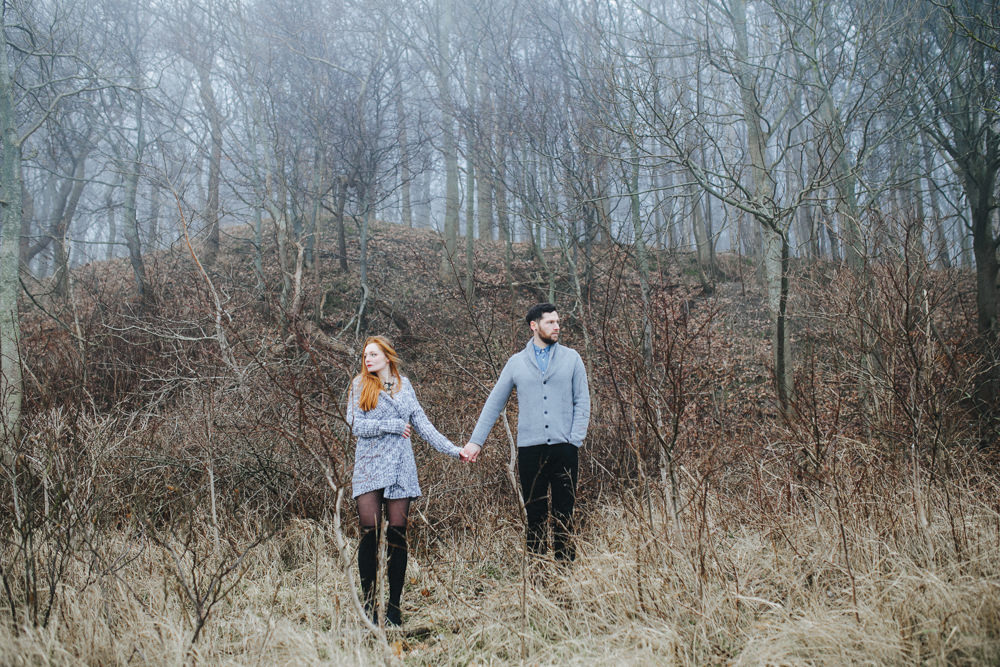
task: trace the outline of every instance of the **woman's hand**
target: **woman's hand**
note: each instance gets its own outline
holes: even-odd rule
[[[411,424],[407,423],[406,424],[403,431],[401,435],[405,439],[409,439],[412,431],[411,428]]]
[[[478,458],[481,447],[475,443],[469,442],[462,449],[460,455],[460,459],[465,462],[476,462]]]

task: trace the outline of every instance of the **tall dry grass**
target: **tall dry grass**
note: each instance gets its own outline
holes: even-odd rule
[[[406,632],[388,632],[388,648],[358,618],[330,520],[292,520],[249,552],[228,579],[196,642],[197,613],[184,586],[204,586],[209,574],[254,543],[262,528],[249,519],[242,525],[229,516],[222,547],[214,543],[212,518],[203,512],[192,515],[185,537],[175,531],[154,535],[135,526],[104,527],[87,541],[96,557],[70,560],[48,626],[0,624],[0,664],[367,664],[402,661],[407,664],[994,664],[1000,656],[1000,520],[995,509],[996,486],[969,475],[932,483],[918,496],[907,475],[888,475],[875,485],[845,474],[839,484],[793,489],[793,500],[770,512],[754,504],[753,495],[697,486],[692,475],[681,489],[685,507],[679,522],[667,514],[662,489],[637,490],[586,508],[577,563],[565,568],[524,560],[519,525],[491,512],[487,502],[468,497],[483,525],[466,530],[433,528],[414,515],[415,531],[422,535],[411,561],[404,597]],[[780,499],[787,489],[776,483],[759,496]],[[464,471],[459,479],[472,483],[474,472]],[[645,518],[637,519],[636,506],[646,507]]]

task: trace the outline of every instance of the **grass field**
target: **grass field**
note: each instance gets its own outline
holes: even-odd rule
[[[412,556],[404,600],[404,630],[374,633],[360,620],[350,589],[353,539],[340,551],[333,522],[296,520],[236,561],[234,554],[249,545],[258,529],[229,525],[217,546],[208,516],[192,517],[192,534],[162,534],[155,540],[127,530],[93,533],[90,542],[101,557],[72,559],[47,628],[2,627],[0,661],[4,664],[365,664],[402,662],[406,664],[996,664],[1000,649],[1000,520],[978,494],[949,482],[949,487],[916,497],[906,483],[887,491],[876,508],[863,495],[813,493],[779,512],[739,517],[729,499],[710,494],[675,521],[667,519],[655,500],[637,495],[590,508],[580,540],[578,561],[569,567],[523,559],[519,526],[488,520],[479,534],[436,534],[435,545]],[[212,574],[233,567],[223,580],[196,642],[200,597],[212,595]],[[111,575],[96,570],[97,563],[116,564]]]

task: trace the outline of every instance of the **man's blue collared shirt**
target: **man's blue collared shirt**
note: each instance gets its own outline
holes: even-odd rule
[[[549,360],[549,356],[551,345],[540,348],[533,343],[532,345],[537,363],[539,368],[543,374],[546,372]]]

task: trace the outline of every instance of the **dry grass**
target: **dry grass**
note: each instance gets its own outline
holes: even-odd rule
[[[961,500],[962,516],[946,512],[941,488],[921,499],[932,511],[923,530],[903,488],[887,499],[877,522],[863,505],[847,499],[840,516],[821,494],[782,515],[733,517],[732,499],[719,494],[682,520],[680,534],[655,506],[650,521],[623,520],[626,498],[592,510],[575,565],[562,571],[552,565],[523,567],[517,525],[492,523],[490,541],[474,543],[468,533],[448,533],[412,557],[405,599],[408,635],[389,633],[390,656],[356,616],[330,524],[296,520],[247,555],[236,585],[212,611],[201,637],[192,645],[194,613],[181,591],[178,565],[163,548],[134,531],[108,530],[99,536],[104,562],[129,559],[114,575],[101,575],[82,557],[71,564],[48,628],[0,628],[0,664],[367,664],[401,659],[406,664],[901,664],[990,664],[1000,658],[1000,543],[997,514],[970,488],[948,488],[953,508]],[[206,517],[199,517],[196,551],[205,554],[204,572],[230,556],[226,547],[215,553]],[[227,542],[249,545],[255,527],[227,528]]]

